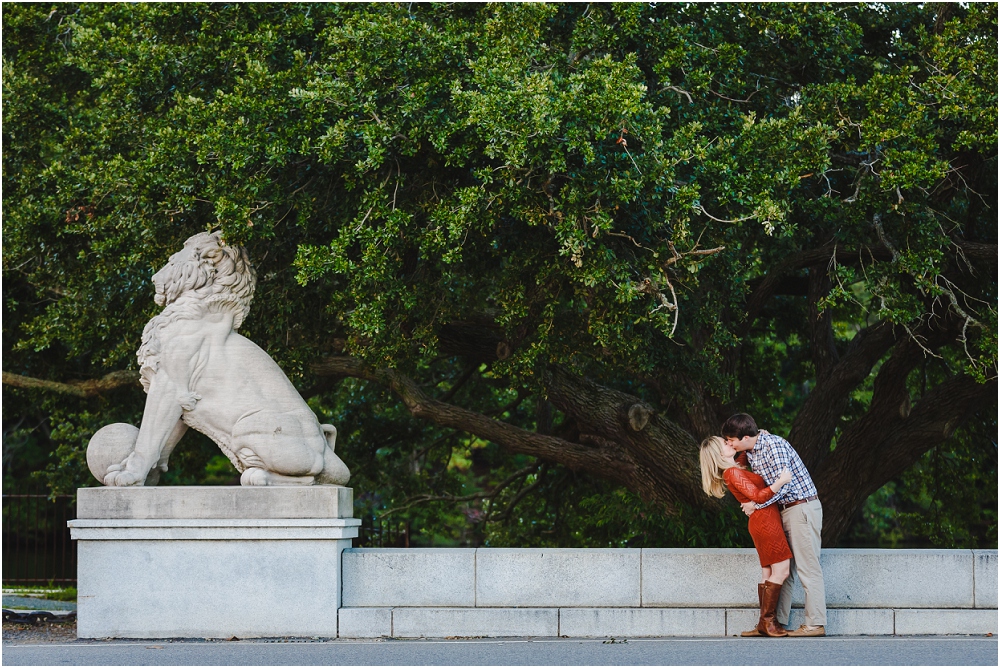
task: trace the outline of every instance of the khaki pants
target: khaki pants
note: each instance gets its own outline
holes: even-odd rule
[[[793,555],[789,577],[781,591],[777,608],[777,621],[787,627],[791,606],[792,584],[797,577],[801,581],[805,595],[805,624],[812,626],[826,626],[825,584],[819,558],[821,550],[822,506],[818,499],[793,506],[781,512],[783,528]]]

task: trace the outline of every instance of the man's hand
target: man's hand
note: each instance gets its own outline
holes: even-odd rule
[[[747,502],[741,504],[741,505],[744,512],[748,517],[751,516],[756,509],[756,504],[752,500]]]

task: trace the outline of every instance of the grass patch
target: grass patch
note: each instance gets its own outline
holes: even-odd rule
[[[70,601],[75,602],[77,599],[77,589],[73,586],[53,592],[49,592],[44,595],[44,598],[48,600],[59,601]]]

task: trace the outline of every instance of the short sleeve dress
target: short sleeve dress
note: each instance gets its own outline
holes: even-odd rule
[[[754,543],[762,567],[790,559],[792,555],[783,530],[780,513],[775,503],[757,510],[750,515],[748,528]],[[723,476],[729,490],[740,503],[751,501],[763,504],[775,494],[760,475],[737,466],[725,470]]]

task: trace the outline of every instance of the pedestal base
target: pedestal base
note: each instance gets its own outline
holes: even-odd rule
[[[334,487],[194,488],[190,487],[140,488],[91,488],[79,490],[79,519],[70,522],[72,537],[78,541],[78,638],[157,638],[178,637],[207,638],[300,636],[336,637],[341,585],[341,551],[350,546],[361,520],[353,519],[351,489]]]

